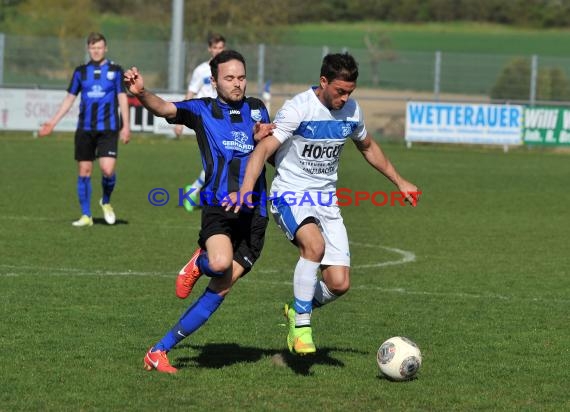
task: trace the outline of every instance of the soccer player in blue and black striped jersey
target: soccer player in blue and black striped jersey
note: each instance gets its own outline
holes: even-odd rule
[[[211,72],[209,63],[211,59],[224,50],[226,45],[226,40],[221,34],[215,33],[210,33],[207,40],[208,46],[208,52],[211,56],[210,60],[203,62],[196,67],[193,71],[191,77],[185,97],[186,100],[193,98],[209,97],[216,98],[216,91],[211,82]],[[190,197],[191,201],[183,201],[183,205],[186,211],[191,212],[194,210],[195,203],[198,203],[199,193],[204,183],[205,175],[205,171],[201,170],[200,174],[194,182],[190,185],[185,186],[184,191],[192,191]],[[174,129],[174,134],[178,137],[182,136],[184,125],[176,125]]]
[[[217,92],[217,98],[207,97],[176,102],[168,102],[146,90],[141,73],[134,67],[125,72],[125,82],[131,91],[150,112],[174,124],[182,124],[195,130],[205,172],[205,182],[200,194],[203,207],[198,249],[179,275],[176,284],[176,295],[181,298],[187,297],[198,278],[203,274],[211,278],[204,292],[181,317],[171,330],[145,354],[144,363],[146,369],[167,373],[176,373],[177,369],[169,363],[167,354],[175,345],[201,327],[218,308],[233,285],[239,278],[249,272],[261,253],[268,219],[264,197],[254,198],[255,205],[251,209],[245,208],[238,215],[232,211],[232,205],[228,205],[228,194],[239,190],[249,157],[255,146],[256,142],[270,134],[273,126],[269,124],[269,115],[262,101],[255,98],[245,97],[246,83],[246,67],[244,57],[236,51],[226,50],[214,57],[210,63],[212,82]],[[264,173],[262,172],[254,187],[257,194],[264,194],[266,190]]]
[[[75,159],[78,163],[77,191],[82,214],[79,220],[72,222],[75,227],[93,226],[91,209],[91,178],[94,160],[98,158],[102,176],[102,197],[99,203],[103,210],[105,221],[109,224],[115,224],[116,218],[109,201],[116,182],[115,168],[118,149],[118,137],[124,143],[128,143],[130,136],[129,110],[126,92],[123,83],[123,71],[121,67],[106,58],[107,46],[105,37],[99,33],[91,33],[87,39],[87,49],[91,60],[86,64],[76,67],[67,90],[67,94],[55,115],[41,127],[38,133],[40,137],[49,135],[60,120],[71,108],[77,96],[81,94],[79,115],[75,138]]]

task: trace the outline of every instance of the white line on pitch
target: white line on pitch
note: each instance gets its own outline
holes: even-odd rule
[[[159,272],[155,271],[145,272],[128,270],[121,271],[96,270],[73,268],[58,268],[48,267],[26,266],[10,265],[0,264],[0,268],[5,268],[13,270],[28,270],[38,272],[48,272],[62,274],[92,275],[103,276],[122,276],[126,275],[137,276],[173,276],[174,271],[170,272]],[[351,243],[360,247],[380,248],[391,251],[402,256],[402,258],[397,260],[366,264],[356,265],[351,268],[355,269],[359,269],[392,265],[404,264],[415,260],[415,254],[411,252],[383,246],[360,243]],[[274,273],[285,270],[272,269],[257,269],[255,273]]]
[[[361,269],[364,268],[381,267],[386,266],[403,264],[412,262],[416,260],[416,256],[413,252],[391,247],[355,242],[350,242],[350,244],[360,247],[376,248],[380,248],[398,254],[402,256],[402,258],[394,261],[390,261],[374,263],[370,264],[362,264],[353,266],[353,268]]]
[[[513,301],[537,302],[570,303],[570,299],[546,298],[531,297],[525,298],[488,293],[479,293],[481,294],[458,292],[437,292],[408,290],[403,288],[384,288],[377,286],[368,284],[352,286],[351,290],[373,290],[381,293],[414,296],[441,297],[471,299],[480,299],[499,300],[507,302]],[[0,265],[0,268],[10,269],[5,273],[0,273],[0,277],[22,276],[26,274],[16,272],[19,270],[33,270],[35,274],[48,271],[50,276],[148,276],[165,277],[174,279],[177,273],[171,272],[157,272],[123,271],[111,272],[113,271],[88,271],[79,269],[65,268],[42,268],[27,266]],[[248,276],[242,279],[240,282],[253,283],[259,283],[276,286],[292,286],[292,281],[285,281],[265,280],[261,278]],[[256,273],[276,273],[280,270],[257,270]]]

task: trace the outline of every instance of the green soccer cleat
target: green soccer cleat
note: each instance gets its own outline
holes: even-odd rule
[[[287,337],[287,343],[289,351],[293,354],[304,356],[308,354],[312,354],[316,352],[316,348],[312,336],[312,330],[310,326],[305,326],[297,328],[295,324],[295,317],[296,313],[293,307],[293,305],[285,304],[284,313],[287,320],[289,329]]]
[[[199,198],[199,192],[198,190],[194,190],[189,196],[192,202],[191,202],[186,199],[183,200],[183,205],[186,211],[188,212],[192,212],[199,204],[200,199]],[[193,188],[190,184],[184,188],[184,192],[187,193]]]

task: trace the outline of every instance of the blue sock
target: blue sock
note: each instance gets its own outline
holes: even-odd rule
[[[82,211],[82,215],[91,216],[91,212],[90,208],[92,188],[91,187],[91,176],[78,176],[77,183],[77,192],[80,205]]]
[[[203,325],[219,307],[225,298],[207,288],[203,294],[182,316],[176,325],[153,347],[153,351],[158,350],[169,351],[183,339],[191,334]]]
[[[110,203],[110,198],[114,188],[116,181],[116,174],[114,173],[113,175],[109,177],[103,176],[102,179],[102,187],[103,191],[102,202],[103,204],[107,204]]]
[[[208,257],[207,252],[202,252],[199,256],[197,260],[197,265],[202,273],[209,277],[219,277],[223,276],[223,273],[214,271],[209,267],[209,261]]]

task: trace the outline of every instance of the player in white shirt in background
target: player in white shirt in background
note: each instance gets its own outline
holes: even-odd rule
[[[288,321],[287,346],[293,354],[303,355],[317,352],[312,338],[311,319],[312,308],[327,304],[348,291],[350,284],[350,257],[348,237],[336,198],[337,171],[343,146],[349,139],[353,141],[368,163],[392,182],[411,205],[415,206],[419,198],[418,187],[401,177],[379,146],[365,128],[362,112],[356,100],[349,98],[355,89],[358,76],[358,66],[353,56],[346,54],[328,54],[323,60],[318,87],[314,87],[293,97],[275,114],[273,134],[257,145],[248,163],[239,194],[230,195],[233,202],[240,195],[241,204],[248,205],[255,182],[260,174],[266,161],[275,153],[275,174],[271,189],[271,211],[278,225],[298,248],[300,256],[294,271],[293,282],[294,301],[285,305],[285,315]],[[317,279],[320,268],[322,280]],[[239,211],[239,204],[234,210]]]
[[[202,63],[195,68],[190,79],[185,99],[199,98],[206,97],[217,98],[216,90],[212,87],[211,78],[210,61],[213,58],[225,49],[226,41],[224,37],[220,34],[215,33],[208,36],[208,51],[211,57],[209,60]],[[191,202],[185,199],[183,201],[184,208],[189,212],[194,211],[194,204],[199,205],[199,193],[204,184],[205,174],[203,169],[197,178],[191,185],[187,185],[184,189],[185,193],[192,191],[190,196]],[[176,125],[174,129],[175,135],[178,137],[182,136],[184,125]]]

